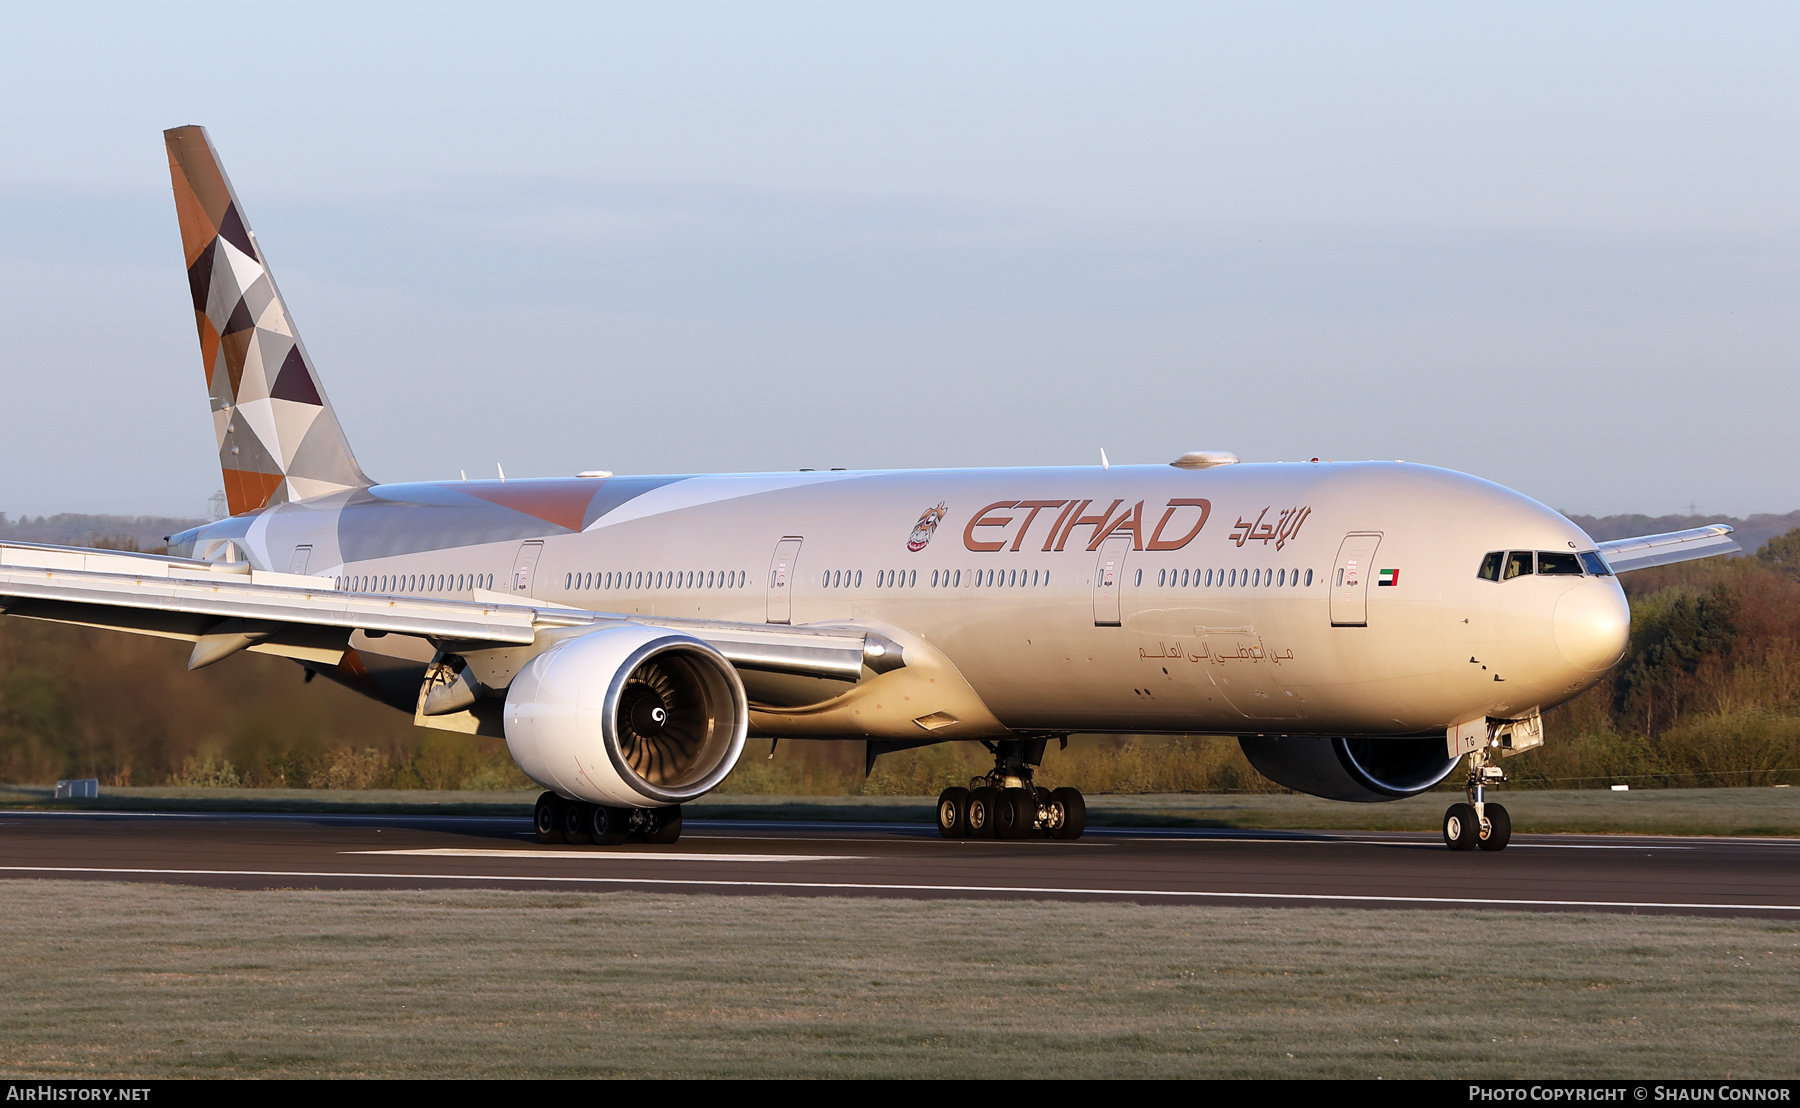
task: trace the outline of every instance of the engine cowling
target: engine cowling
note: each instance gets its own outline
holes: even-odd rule
[[[744,747],[748,724],[747,696],[733,666],[716,649],[697,638],[652,627],[625,623],[563,640],[531,660],[512,681],[505,699],[504,730],[510,752],[525,773],[540,785],[564,796],[610,806],[655,808],[694,800],[719,784],[735,765]]]
[[[1379,802],[1408,797],[1432,788],[1450,774],[1460,760],[1449,756],[1443,738],[1240,737],[1240,745],[1253,767],[1265,777],[1296,791],[1340,801]]]

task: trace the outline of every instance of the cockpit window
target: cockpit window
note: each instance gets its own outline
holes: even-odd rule
[[[1507,556],[1504,570],[1503,579],[1508,580],[1533,573],[1533,553],[1529,551],[1510,551]]]
[[[1580,576],[1582,572],[1581,564],[1576,554],[1568,552],[1548,552],[1540,551],[1537,555],[1537,572],[1541,575],[1565,575]]]
[[[1579,556],[1581,562],[1589,574],[1597,576],[1610,576],[1611,572],[1604,559],[1598,551],[1582,552]]]
[[[1479,579],[1490,581],[1499,581],[1503,561],[1505,556],[1503,552],[1496,551],[1486,554],[1481,564],[1478,574]]]

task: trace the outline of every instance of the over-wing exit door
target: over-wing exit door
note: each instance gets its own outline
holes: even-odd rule
[[[799,537],[785,537],[778,544],[771,562],[767,593],[767,622],[785,624],[790,622],[792,584],[797,557],[803,539]]]
[[[1351,533],[1342,541],[1330,581],[1330,617],[1332,626],[1367,626],[1366,597],[1375,553],[1382,536],[1378,533]]]
[[[1102,545],[1097,562],[1093,596],[1095,626],[1119,626],[1121,621],[1120,595],[1124,585],[1125,559],[1133,540],[1128,536],[1114,536],[1106,540]]]

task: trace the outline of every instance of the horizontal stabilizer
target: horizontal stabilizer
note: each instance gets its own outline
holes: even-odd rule
[[[1615,573],[1740,552],[1741,548],[1731,537],[1733,527],[1716,524],[1697,528],[1655,535],[1629,538],[1598,543],[1598,549]]]

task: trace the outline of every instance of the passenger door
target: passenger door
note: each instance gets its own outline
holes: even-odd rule
[[[536,566],[542,554],[544,544],[540,540],[523,543],[515,560],[515,565],[512,577],[512,592],[520,594],[530,594]]]
[[[1367,626],[1366,600],[1369,582],[1374,573],[1373,562],[1382,534],[1372,533],[1349,533],[1341,544],[1330,580],[1330,618],[1332,626]]]
[[[288,572],[292,574],[303,575],[307,572],[307,567],[313,547],[309,544],[297,546],[292,556]]]
[[[1095,626],[1119,626],[1121,621],[1121,604],[1120,595],[1124,587],[1125,561],[1131,546],[1131,536],[1115,536],[1106,539],[1101,547],[1097,561],[1093,597]]]
[[[785,537],[778,544],[772,557],[767,590],[767,622],[785,624],[790,623],[791,611],[791,590],[798,553],[802,543],[802,537]]]

